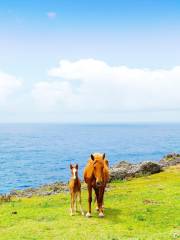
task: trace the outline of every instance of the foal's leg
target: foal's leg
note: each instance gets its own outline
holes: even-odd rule
[[[74,209],[75,201],[75,195],[73,191],[71,194],[71,217],[74,213]]]
[[[75,212],[77,212],[77,191],[75,194]]]
[[[90,185],[88,185],[88,211],[86,215],[87,217],[91,217],[91,209],[92,195],[92,186]]]
[[[73,213],[73,193],[71,193],[71,201],[70,214],[72,217]]]
[[[81,214],[84,215],[83,208],[82,210],[81,197],[81,191],[78,192],[79,198],[79,203]]]

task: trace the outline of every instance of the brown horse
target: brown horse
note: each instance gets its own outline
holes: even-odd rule
[[[79,198],[79,202],[81,213],[83,216],[84,214],[84,213],[82,209],[81,202],[81,184],[80,180],[78,176],[78,164],[75,164],[74,166],[71,164],[70,163],[71,175],[72,175],[70,180],[69,182],[69,186],[71,198],[71,207],[70,209],[71,213],[70,211],[71,217],[73,214],[75,210],[76,213],[77,209],[77,198]]]
[[[88,211],[86,215],[87,217],[91,217],[91,211],[92,193],[92,189],[94,189],[96,196],[99,213],[99,217],[104,217],[103,208],[102,203],[103,205],[103,200],[105,188],[107,183],[109,179],[108,160],[106,159],[105,158],[105,154],[95,153],[93,154],[91,154],[91,159],[89,159],[88,163],[84,170],[84,179],[88,187]]]

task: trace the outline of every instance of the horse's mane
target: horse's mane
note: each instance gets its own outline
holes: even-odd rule
[[[91,180],[93,176],[94,166],[93,167],[94,161],[91,159],[89,159],[87,164],[84,170],[84,179],[87,184],[90,180]],[[102,160],[104,161],[104,167],[103,171],[104,179],[105,182],[108,182],[109,178],[109,168],[108,170],[109,164],[107,159]],[[98,153],[94,153],[93,156],[94,156],[96,161],[101,161],[102,159],[102,154]]]

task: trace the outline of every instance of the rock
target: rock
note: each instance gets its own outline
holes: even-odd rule
[[[33,196],[46,196],[61,193],[59,192],[64,192],[69,191],[68,185],[69,184],[60,182],[56,182],[51,184],[46,184],[37,188],[29,188],[22,190],[14,190],[9,194],[12,196],[20,197],[24,197],[31,198]]]
[[[117,168],[111,168],[110,171],[110,181],[115,180],[121,180],[125,178],[127,176],[126,171],[122,171],[121,169]]]
[[[122,179],[134,177],[144,175],[148,175],[160,172],[161,171],[161,167],[160,164],[150,161],[143,162],[138,164],[131,164],[124,161],[123,161],[121,162],[120,162],[110,169],[110,181],[113,180],[122,180]]]
[[[114,180],[118,179],[122,180],[123,179],[127,176],[127,172],[132,168],[132,164],[129,163],[125,161],[120,161],[120,162],[114,165],[110,170],[110,180]]]
[[[11,196],[8,194],[3,194],[5,195],[0,195],[0,202],[10,202],[11,200]]]
[[[131,164],[126,161],[121,161],[119,162],[112,167],[115,168],[126,168],[128,166],[133,165]]]
[[[13,211],[12,214],[17,214],[17,211]]]
[[[179,158],[180,156],[180,154],[176,153],[171,153],[169,154],[168,154],[162,158],[164,159],[165,158],[170,160],[175,158]]]
[[[163,167],[174,166],[178,164],[180,164],[180,154],[175,153],[171,153],[167,155],[163,157],[164,158],[159,161],[159,162],[162,168]]]
[[[161,170],[161,166],[157,163],[149,161],[150,162],[144,162],[141,164],[140,165],[140,172],[143,174],[152,174],[159,173]]]

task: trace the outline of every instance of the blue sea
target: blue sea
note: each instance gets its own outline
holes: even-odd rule
[[[15,189],[23,189],[29,187],[36,187],[46,183],[51,183],[57,181],[68,181],[70,176],[69,163],[79,163],[79,173],[81,177],[85,165],[90,154],[94,152],[105,152],[108,159],[111,165],[121,160],[126,160],[135,163],[145,160],[159,160],[166,154],[170,152],[180,152],[180,124],[130,124],[108,125],[82,125],[74,124],[70,125],[54,124],[0,124],[0,193],[5,193]]]

